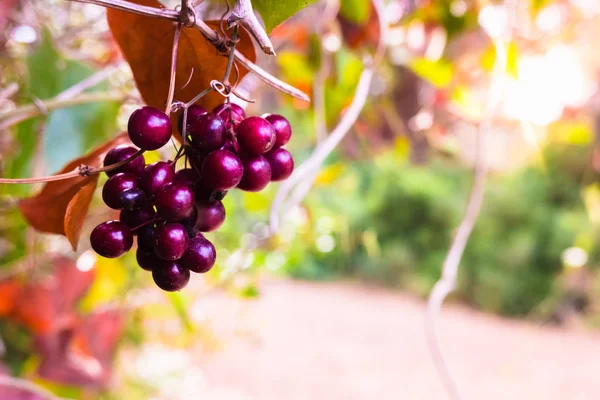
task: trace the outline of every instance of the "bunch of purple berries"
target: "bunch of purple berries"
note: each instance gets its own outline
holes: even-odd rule
[[[231,103],[223,103],[210,112],[199,106],[190,106],[188,110],[183,148],[179,155],[186,157],[186,167],[175,172],[176,161],[160,161],[146,166],[143,154],[106,174],[110,177],[101,191],[106,206],[121,212],[119,220],[103,222],[92,231],[90,238],[92,248],[101,256],[109,258],[120,257],[131,249],[134,236],[138,236],[136,258],[140,267],[151,272],[156,285],[166,291],[177,291],[186,286],[190,278],[190,272],[205,273],[213,267],[216,257],[216,251],[213,245],[202,233],[217,230],[224,222],[226,211],[221,201],[231,188],[254,192],[262,190],[269,182],[284,180],[290,176],[294,167],[292,155],[282,147],[290,140],[292,132],[289,122],[284,117],[275,114],[247,117],[241,107]],[[142,107],[131,114],[128,124],[128,132],[131,141],[142,150],[155,150],[165,145],[171,138],[172,128],[169,117],[160,110],[150,107]],[[104,160],[104,166],[112,165],[129,159],[139,151],[134,147],[122,145],[109,150]],[[183,133],[183,114],[179,119],[179,131]]]

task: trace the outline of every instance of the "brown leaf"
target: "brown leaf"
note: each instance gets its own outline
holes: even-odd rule
[[[68,202],[64,220],[64,228],[65,234],[69,241],[74,251],[77,249],[78,242],[83,224],[87,215],[89,208],[98,181],[99,175],[91,176],[92,179],[82,187],[80,189],[74,197]]]
[[[171,66],[172,49],[176,23],[167,20],[138,15],[113,9],[107,9],[108,24],[113,35],[131,68],[138,88],[144,101],[149,105],[161,109],[165,107],[169,86]],[[221,80],[226,69],[227,57],[222,54],[218,54],[214,46],[207,41],[197,29],[183,27],[179,42],[176,73],[175,100],[187,102],[210,86],[211,79]],[[236,48],[254,63],[256,57],[253,42],[246,31],[240,29],[240,40]],[[196,103],[209,109],[223,102],[223,98],[220,94],[212,92]],[[163,6],[156,0],[132,0],[133,3],[159,8]],[[240,79],[248,72],[246,68],[240,67]],[[214,29],[218,30],[218,22],[206,22]],[[232,71],[232,81],[235,80],[235,71]]]
[[[86,177],[82,176],[47,183],[37,195],[20,201],[19,206],[21,212],[30,225],[38,231],[66,235],[75,250],[77,244],[82,225],[88,210],[98,179],[98,174]],[[123,133],[101,146],[94,149],[84,156],[72,161],[63,168],[59,173],[64,173],[72,171],[82,164],[94,167],[100,166],[105,155],[111,148],[128,141],[127,133]]]

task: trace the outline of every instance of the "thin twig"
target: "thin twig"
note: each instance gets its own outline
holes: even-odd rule
[[[165,109],[165,114],[170,115],[171,111],[171,107],[173,100],[174,92],[175,88],[176,72],[177,65],[178,45],[182,27],[180,22],[178,23],[175,31],[173,43],[171,63],[170,80],[167,101]]]
[[[507,58],[506,40],[492,38],[496,52],[496,59],[494,65],[489,89],[486,98],[484,109],[483,118],[479,125],[476,141],[476,155],[474,167],[472,188],[468,199],[464,215],[460,223],[442,266],[441,276],[432,289],[428,300],[425,318],[425,327],[428,347],[436,368],[450,399],[455,400],[462,399],[458,387],[446,362],[439,341],[436,323],[445,299],[455,288],[461,259],[480,212],[483,201],[487,168],[485,157],[486,140],[491,130],[492,120],[502,96],[502,84]],[[509,9],[509,21],[511,17]]]
[[[116,169],[132,161],[143,154],[145,150],[139,150],[135,154],[124,160],[117,163],[102,167],[94,167],[86,165],[82,165],[69,172],[49,176],[28,178],[0,178],[0,184],[29,184],[65,180],[74,178],[80,176],[87,176],[109,171]]]
[[[47,111],[51,111],[60,108],[93,102],[116,101],[124,101],[128,96],[118,92],[94,92],[92,93],[83,93],[76,97],[67,99],[58,99],[54,98],[46,100],[40,102]],[[42,109],[38,106],[34,104],[30,104],[22,106],[10,111],[0,114],[0,131],[1,131],[24,120],[38,116],[42,113]]]
[[[174,10],[154,8],[154,7],[141,6],[127,1],[119,0],[67,0],[78,2],[98,5],[123,11],[128,11],[136,14],[141,15],[166,19],[174,21],[180,21],[180,13]],[[249,60],[240,52],[235,50],[234,58],[262,80],[271,86],[301,100],[309,102],[310,97],[298,89],[282,81],[265,71]],[[223,44],[222,37],[202,20],[195,18],[194,25],[210,43],[217,47]]]

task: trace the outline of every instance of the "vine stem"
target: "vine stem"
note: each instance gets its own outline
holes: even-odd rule
[[[0,178],[0,184],[30,184],[48,182],[64,180],[74,178],[80,176],[87,176],[109,171],[116,169],[132,161],[143,154],[145,150],[139,150],[135,154],[123,161],[103,167],[93,167],[85,165],[82,165],[69,172],[49,176],[28,178]]]
[[[235,49],[237,42],[239,38],[238,31],[239,27],[234,25],[233,31],[231,37],[232,44],[229,53],[228,60],[225,71],[224,76],[221,82],[225,85],[229,82],[229,79],[235,59]]]
[[[154,8],[156,7],[141,6],[124,0],[66,0],[77,2],[97,5],[146,16],[166,19],[185,23],[190,17],[183,17],[181,13],[175,10]],[[249,60],[240,52],[235,49],[234,54],[235,59],[266,83],[275,88],[301,100],[309,102],[310,99],[308,95],[296,88],[282,81],[265,71]],[[216,47],[219,47],[222,42],[222,38],[219,33],[208,26],[205,22],[198,18],[193,13],[193,19],[194,27],[199,30],[208,41]]]
[[[491,37],[496,53],[496,57],[492,72],[492,76],[485,102],[483,116],[478,128],[476,142],[476,156],[473,171],[473,181],[463,217],[460,223],[441,268],[441,277],[434,285],[429,295],[425,317],[425,329],[428,347],[438,373],[446,390],[448,397],[453,400],[462,400],[458,387],[446,362],[438,336],[437,322],[444,300],[455,288],[461,259],[477,220],[483,203],[487,166],[485,158],[486,141],[492,127],[492,119],[502,98],[503,82],[507,60],[507,50],[506,45],[510,38],[497,38]],[[504,5],[508,10],[507,37],[512,32],[512,21],[516,0],[505,0]]]
[[[279,230],[279,216],[299,204],[309,191],[321,165],[350,130],[358,118],[366,102],[374,73],[376,67],[381,60],[385,50],[385,39],[388,35],[387,24],[384,18],[383,5],[381,0],[372,0],[373,7],[376,15],[381,34],[374,54],[372,59],[368,59],[364,62],[365,67],[359,79],[352,102],[336,126],[325,139],[318,144],[311,156],[300,165],[286,181],[282,183],[274,199],[270,214],[270,230],[272,234]],[[290,198],[287,196],[294,190]]]

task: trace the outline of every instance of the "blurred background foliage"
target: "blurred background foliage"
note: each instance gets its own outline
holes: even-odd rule
[[[218,349],[220,343],[202,313],[202,302],[217,290],[248,298],[260,296],[260,276],[275,275],[314,280],[351,279],[426,296],[440,274],[440,269],[470,189],[475,138],[496,53],[488,36],[497,37],[505,27],[507,10],[495,1],[419,1],[386,0],[385,16],[391,30],[386,42],[387,53],[372,86],[369,101],[351,132],[316,177],[314,187],[301,206],[290,209],[278,235],[263,241],[270,208],[278,187],[272,185],[262,193],[231,192],[225,199],[228,215],[223,228],[211,236],[220,252],[215,269],[181,293],[165,295],[154,289],[149,276],[137,268],[130,254],[118,260],[99,259],[90,254],[86,233],[112,213],[94,199],[78,252],[73,254],[65,238],[40,235],[29,230],[15,207],[17,199],[37,191],[38,186],[0,185],[1,204],[0,233],[0,333],[3,343],[2,361],[12,374],[28,378],[65,397],[146,399],[152,393],[167,398],[180,398],[168,390],[185,388],[180,375],[195,376],[185,361],[195,347]],[[597,81],[600,59],[589,50],[599,34],[600,7],[592,1],[519,1],[513,38],[509,44],[504,96],[485,155],[490,167],[484,206],[464,256],[454,299],[486,312],[566,324],[575,318],[593,327],[599,323],[600,205]],[[0,89],[5,90],[16,84],[13,94],[0,100],[0,170],[3,177],[39,176],[56,172],[67,162],[122,131],[128,116],[140,101],[127,65],[121,62],[100,7],[55,0],[34,1],[12,0],[0,2]],[[365,0],[343,1],[338,17],[325,27],[314,28],[325,1],[317,2],[272,32],[278,55],[274,60],[259,55],[259,63],[290,83],[309,92],[324,64],[330,68],[323,85],[327,126],[332,128],[351,101],[362,69],[362,57],[372,51],[380,34],[371,4]],[[250,77],[240,84],[258,103],[248,105],[248,113],[278,112],[289,118],[295,131],[290,147],[298,164],[312,153],[316,142],[312,108],[271,90]],[[77,96],[88,99],[74,106],[48,110],[47,102],[88,77],[106,73],[106,78]],[[33,115],[18,123],[7,123],[31,103]],[[172,148],[146,155],[147,163],[172,156]],[[221,14],[221,4],[203,4],[204,15]],[[260,244],[252,253],[237,251],[249,243]],[[57,279],[63,269],[70,280]],[[161,359],[160,368],[148,360]]]

